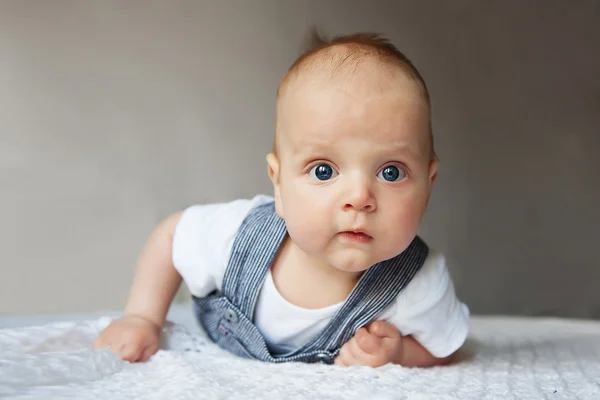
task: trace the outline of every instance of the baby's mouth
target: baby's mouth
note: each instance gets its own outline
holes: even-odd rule
[[[362,243],[367,243],[374,239],[369,235],[362,231],[344,231],[339,233],[339,235],[345,239],[349,240],[353,242]]]

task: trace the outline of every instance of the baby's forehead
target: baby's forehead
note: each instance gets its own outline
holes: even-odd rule
[[[414,142],[416,147],[421,148],[421,143],[428,137],[429,121],[428,109],[412,95],[408,96],[382,93],[365,96],[352,90],[346,90],[339,88],[318,88],[305,86],[290,94],[284,111],[281,116],[279,133],[284,141],[297,149],[307,144],[316,145],[322,149],[338,147],[340,141],[357,139],[366,145],[373,144],[381,145],[383,151],[391,140],[407,144]]]
[[[332,70],[336,61],[324,61],[331,65],[318,65],[300,72],[291,78],[286,89],[278,100],[278,117],[283,121],[292,119],[294,124],[300,119],[318,119],[322,117],[326,119],[335,116],[351,121],[353,117],[401,120],[408,115],[411,119],[417,114],[421,117],[429,118],[429,107],[422,95],[422,91],[418,84],[402,70],[383,64],[378,60],[370,59],[365,61],[351,70],[348,64]]]
[[[327,132],[334,132],[340,130],[363,130],[385,132],[400,130],[411,124],[416,119],[424,121],[428,120],[429,110],[418,84],[399,67],[387,64],[375,57],[365,55],[363,59],[345,59],[342,52],[315,61],[292,76],[280,98],[278,105],[279,123],[286,135],[301,132],[300,136],[305,136],[308,131],[318,131],[320,136]]]
[[[370,74],[366,76],[357,75],[350,79],[325,79],[321,76],[307,76],[291,83],[286,92],[279,100],[278,104],[279,112],[286,115],[291,112],[297,115],[299,110],[316,112],[323,111],[328,113],[332,110],[343,111],[346,115],[356,109],[365,111],[379,111],[379,115],[385,112],[397,113],[399,108],[404,109],[408,108],[424,112],[428,114],[429,110],[428,104],[423,100],[419,87],[412,81],[402,78],[387,79],[376,74]],[[326,111],[320,109],[325,107]]]

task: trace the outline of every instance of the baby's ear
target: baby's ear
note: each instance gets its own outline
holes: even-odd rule
[[[429,168],[429,174],[430,184],[433,184],[437,178],[437,174],[439,166],[439,161],[436,157],[434,159],[430,161]]]
[[[279,160],[277,156],[273,153],[269,153],[266,157],[266,159],[268,167],[268,175],[274,186],[279,184]]]
[[[273,184],[275,205],[277,214],[283,219],[283,209],[280,192],[280,163],[277,155],[273,153],[269,153],[266,157],[266,159],[268,166],[268,174],[270,179]]]

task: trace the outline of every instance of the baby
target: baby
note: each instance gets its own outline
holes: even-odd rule
[[[362,365],[376,367],[391,363],[407,366],[425,367],[449,363],[467,338],[469,309],[457,299],[443,256],[431,250],[417,235],[435,180],[439,164],[433,148],[429,95],[423,79],[410,61],[385,39],[372,34],[356,34],[325,41],[320,39],[290,67],[277,91],[276,126],[273,150],[266,158],[275,195],[218,204],[193,206],[162,221],[152,233],[140,257],[130,294],[123,316],[108,326],[97,338],[96,347],[109,347],[127,361],[145,361],[159,349],[159,336],[168,308],[183,278],[192,294],[198,321],[217,344],[238,356],[270,362],[320,362],[345,366]]]

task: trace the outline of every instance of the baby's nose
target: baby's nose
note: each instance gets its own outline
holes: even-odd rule
[[[365,182],[357,183],[352,185],[344,202],[344,210],[353,210],[370,212],[376,210],[376,200],[369,184]]]

